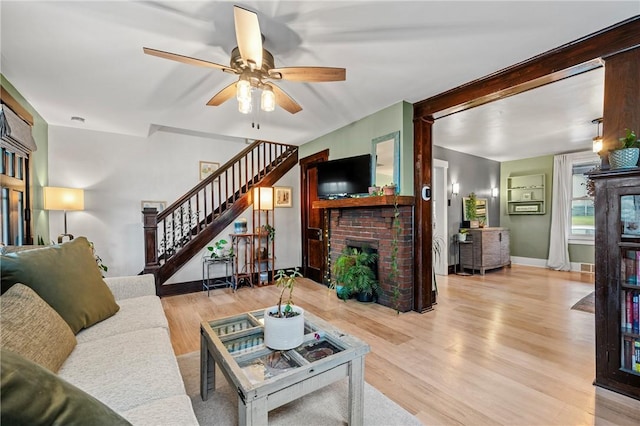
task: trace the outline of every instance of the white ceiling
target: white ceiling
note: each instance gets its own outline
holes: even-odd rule
[[[310,83],[283,82],[279,85],[304,108],[294,116],[280,109],[260,116],[261,130],[251,129],[251,117],[239,114],[234,100],[217,107],[205,106],[210,97],[236,78],[216,70],[182,64],[142,54],[143,45],[227,65],[235,40],[232,2],[220,1],[195,2],[177,1],[128,2],[124,1],[0,1],[0,71],[50,124],[143,136],[158,128],[227,140],[262,139],[299,145],[403,100],[416,102],[496,71],[640,13],[640,1],[499,2],[363,1],[262,1],[234,2],[258,13],[266,48],[274,54],[277,66],[331,66],[347,68],[346,82]],[[510,98],[436,121],[436,144],[499,161],[589,148],[596,127],[590,121],[602,114],[602,73],[601,69]],[[72,116],[85,117],[84,125],[69,120]]]

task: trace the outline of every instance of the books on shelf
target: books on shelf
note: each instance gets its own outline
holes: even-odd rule
[[[625,369],[640,373],[640,338],[634,338],[629,336],[625,336],[624,339],[622,357],[622,367]]]
[[[624,331],[640,334],[640,290],[622,290],[621,317],[623,332]]]
[[[633,285],[640,285],[640,250],[626,250],[623,258],[621,264],[621,279],[623,283]]]

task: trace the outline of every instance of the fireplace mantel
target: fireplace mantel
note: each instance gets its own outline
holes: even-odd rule
[[[352,208],[394,206],[395,204],[395,200],[397,197],[397,204],[404,206],[413,206],[415,203],[415,197],[411,196],[386,196],[377,196],[353,198],[346,198],[327,200],[318,200],[312,202],[312,208],[317,209],[325,208],[328,209],[333,209]]]

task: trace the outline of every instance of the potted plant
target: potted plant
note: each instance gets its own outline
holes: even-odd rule
[[[467,229],[460,229],[457,235],[458,235],[458,241],[461,242],[465,242],[466,240],[467,235],[468,231]]]
[[[622,143],[620,148],[610,151],[609,156],[609,162],[612,169],[616,169],[636,167],[640,153],[640,141],[633,130],[626,129],[626,136],[618,139]]]
[[[208,246],[207,248],[211,253],[210,257],[213,258],[219,258],[224,257],[225,253],[224,252],[225,245],[229,242],[224,239],[220,239],[220,240],[214,242],[212,246]]]
[[[392,182],[393,183],[388,184],[383,187],[383,194],[387,196],[396,194],[396,191],[397,185]]]
[[[275,285],[282,288],[277,305],[265,309],[264,314],[264,333],[265,345],[270,348],[276,350],[288,350],[301,345],[304,338],[304,310],[298,306],[294,306],[292,296],[297,277],[302,277],[297,267],[291,271],[278,270],[275,276]],[[288,290],[288,295],[285,301],[285,294]]]
[[[377,259],[377,254],[354,248],[346,248],[336,261],[334,265],[334,270],[336,285],[343,285],[342,294],[338,293],[339,297],[344,298],[347,294],[356,293],[358,301],[367,302],[373,301],[374,296],[379,290],[379,285],[372,267]]]

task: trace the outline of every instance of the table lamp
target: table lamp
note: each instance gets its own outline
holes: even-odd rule
[[[84,210],[84,191],[81,189],[57,187],[44,187],[44,210],[64,210],[64,233],[58,236],[58,243],[62,243],[64,237],[69,237],[69,241],[75,237],[67,232],[67,211],[72,210]]]

